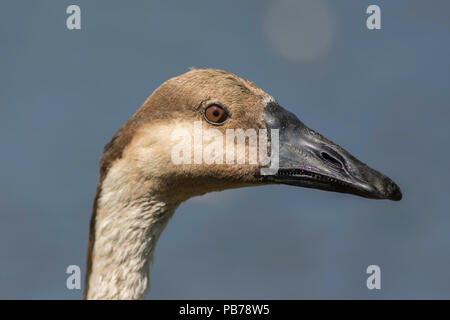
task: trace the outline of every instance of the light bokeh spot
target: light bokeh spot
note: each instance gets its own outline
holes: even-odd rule
[[[334,13],[327,3],[321,0],[305,0],[301,1],[291,0],[281,0],[271,5],[267,11],[267,16],[264,20],[264,32],[272,48],[282,57],[288,60],[296,62],[310,62],[319,59],[331,49],[333,43]]]

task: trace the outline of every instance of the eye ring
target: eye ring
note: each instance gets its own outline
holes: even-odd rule
[[[204,119],[209,123],[215,125],[221,125],[226,122],[229,118],[230,116],[228,110],[219,104],[217,103],[212,103],[205,108],[203,112]]]

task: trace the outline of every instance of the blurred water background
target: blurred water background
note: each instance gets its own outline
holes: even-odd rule
[[[449,210],[450,116],[449,63],[450,49],[450,1],[350,1],[301,0],[267,1],[88,1],[24,1],[2,0],[0,9],[0,298],[39,299],[80,299],[83,293],[66,289],[66,266],[76,264],[84,269],[90,216],[98,177],[98,163],[104,146],[116,131],[137,109],[152,91],[169,78],[185,72],[192,66],[224,69],[252,81],[278,99],[281,105],[296,113],[303,122],[343,146],[360,159],[394,179],[403,188],[404,200],[399,203],[369,200],[353,196],[280,186],[249,188],[208,194],[182,204],[160,239],[152,266],[150,299],[245,299],[360,298],[364,299],[421,298],[450,298],[450,219]],[[82,30],[69,32],[66,27],[66,9],[71,3],[81,6]],[[366,289],[366,267],[372,264],[380,265],[382,273],[382,290]],[[366,8],[371,4],[380,5],[382,29],[373,31],[366,29]]]

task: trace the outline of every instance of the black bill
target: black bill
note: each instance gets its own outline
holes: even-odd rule
[[[264,118],[268,130],[279,129],[279,168],[277,174],[265,175],[260,178],[267,182],[284,184],[352,194],[368,198],[379,199],[387,199],[398,201],[402,199],[402,194],[399,187],[390,179],[376,170],[372,169],[354,157],[338,145],[312,130],[302,123],[296,116],[275,103],[269,103],[266,108]]]

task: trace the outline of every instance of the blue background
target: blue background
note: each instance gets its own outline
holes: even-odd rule
[[[450,284],[449,145],[450,1],[249,1],[25,1],[1,0],[0,9],[0,298],[39,299],[80,299],[82,291],[66,289],[66,267],[74,263],[84,269],[90,215],[98,177],[98,163],[104,146],[116,131],[137,109],[152,91],[169,78],[185,72],[192,66],[224,69],[254,82],[276,98],[309,126],[340,144],[360,159],[394,179],[402,188],[404,199],[399,203],[369,200],[353,196],[282,186],[248,188],[208,194],[182,204],[160,238],[151,270],[150,299],[206,299],[395,298],[450,298]],[[69,31],[66,27],[66,9],[71,3],[81,6],[82,30]],[[380,5],[382,29],[373,31],[366,29],[366,7],[371,4]],[[381,266],[381,290],[367,290],[365,269],[372,264]]]

